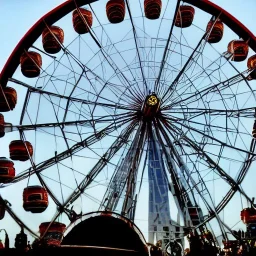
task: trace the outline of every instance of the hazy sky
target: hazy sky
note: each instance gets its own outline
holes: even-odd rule
[[[22,0],[24,1],[16,0],[0,0],[0,22],[1,40],[0,63],[0,70],[3,66],[13,49],[20,39],[33,24],[43,15],[54,7],[66,1],[61,0]],[[213,0],[214,3],[229,11],[233,15],[243,23],[256,35],[255,16],[256,0]]]

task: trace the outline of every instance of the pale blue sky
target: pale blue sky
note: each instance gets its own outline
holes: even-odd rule
[[[43,15],[54,7],[66,1],[61,0],[22,0],[1,0],[0,3],[0,20],[1,40],[0,63],[0,70],[3,66],[13,49],[20,39],[35,22]],[[227,10],[238,19],[245,25],[256,35],[255,16],[256,0],[215,0],[211,2],[213,2],[218,5]]]

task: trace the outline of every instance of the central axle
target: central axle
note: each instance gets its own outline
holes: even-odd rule
[[[160,105],[160,101],[158,97],[157,97],[155,93],[152,93],[146,97],[142,107],[142,113],[144,117],[149,118],[153,118],[155,117],[159,110]]]

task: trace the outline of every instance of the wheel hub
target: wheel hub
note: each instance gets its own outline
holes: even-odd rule
[[[157,114],[159,110],[160,104],[160,100],[154,92],[146,97],[142,107],[142,113],[145,118],[154,118]]]

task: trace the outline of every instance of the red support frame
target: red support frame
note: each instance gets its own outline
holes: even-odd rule
[[[35,42],[42,32],[45,27],[45,23],[50,26],[56,22],[64,16],[76,8],[76,4],[78,7],[100,0],[68,0],[48,13],[38,20],[24,36],[19,42],[8,59],[0,75],[0,82],[1,86],[5,87],[7,85],[8,79],[12,77],[19,64],[20,57],[24,50],[28,50],[31,45]],[[217,17],[219,16],[221,20],[241,38],[248,42],[251,49],[256,53],[256,38],[252,32],[233,16],[229,13],[217,5],[208,0],[183,0],[186,2],[208,13]]]

